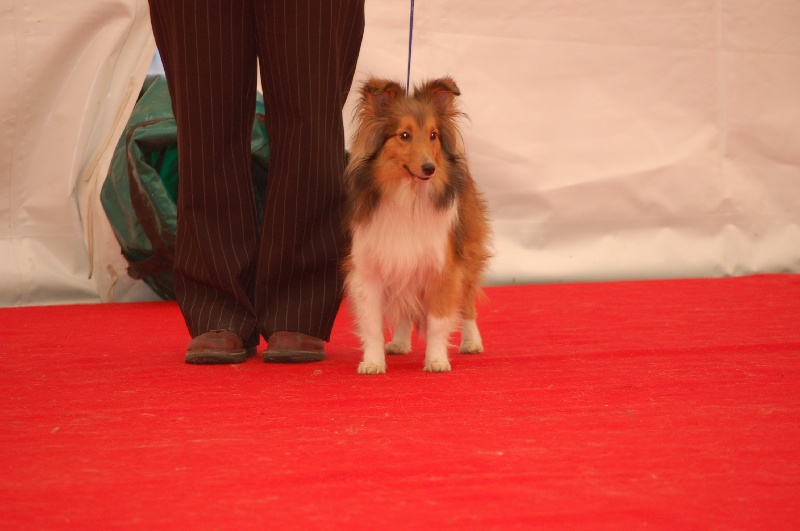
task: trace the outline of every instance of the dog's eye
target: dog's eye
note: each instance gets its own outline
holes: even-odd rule
[[[404,141],[408,141],[411,139],[411,135],[407,132],[404,131],[399,134],[399,138]]]
[[[438,136],[437,132],[433,131],[435,132],[431,132],[430,136],[430,140],[433,141],[435,141],[438,137]]]

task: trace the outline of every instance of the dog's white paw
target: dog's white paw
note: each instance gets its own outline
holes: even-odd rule
[[[461,337],[461,344],[459,350],[460,353],[465,354],[473,354],[483,352],[483,348],[482,339],[475,320],[473,319],[466,319],[462,322]]]
[[[381,363],[362,361],[358,367],[358,373],[367,375],[374,374],[385,374],[386,370],[386,363]]]
[[[449,360],[445,359],[434,359],[436,360],[426,361],[424,367],[424,371],[431,372],[446,372],[451,370],[451,366]]]
[[[460,345],[459,352],[463,354],[471,354],[480,353],[484,351],[483,346],[480,341],[466,340]]]
[[[391,341],[385,345],[385,352],[388,354],[407,354],[411,352],[411,344],[398,341]]]

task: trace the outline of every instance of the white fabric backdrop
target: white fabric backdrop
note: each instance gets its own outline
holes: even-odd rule
[[[154,52],[146,0],[89,0],[78,2],[30,0],[0,3],[0,148],[0,305],[41,304],[106,300],[113,296],[113,277],[124,273],[124,263],[109,228],[97,198],[116,143],[127,120]],[[119,299],[153,297],[143,283],[123,282],[122,288],[131,293],[116,291]],[[88,249],[100,250],[103,260],[95,259],[93,279],[89,279],[93,259]]]
[[[572,281],[733,275],[800,271],[800,3],[791,0],[752,1],[744,0],[508,0],[498,2],[470,0],[417,0],[411,83],[449,73],[462,89],[462,105],[470,118],[462,128],[474,175],[486,193],[492,212],[496,253],[488,283]],[[101,300],[135,300],[153,296],[124,275],[124,266],[97,199],[109,157],[153,53],[145,2],[133,0],[86,1],[61,8],[43,0],[0,8],[0,70],[5,74],[0,90],[2,164],[0,202],[0,305]],[[409,4],[396,0],[367,0],[367,26],[356,82],[372,74],[405,82]]]
[[[793,1],[704,0],[525,1],[444,1],[418,3],[412,78],[451,73],[460,84],[470,121],[464,130],[474,172],[489,197],[493,212],[497,255],[490,280],[497,282],[584,280],[723,275],[800,269],[800,3]],[[367,48],[380,45],[381,53],[365,57],[371,70],[382,72],[381,64],[400,75],[404,73],[403,32],[403,12],[391,18],[388,13],[373,26]]]

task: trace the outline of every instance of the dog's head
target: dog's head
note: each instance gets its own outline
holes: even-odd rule
[[[353,144],[354,155],[369,159],[381,159],[385,166],[397,169],[396,174],[421,182],[446,178],[446,165],[459,157],[457,119],[460,115],[454,100],[460,93],[456,83],[448,77],[429,81],[415,88],[413,95],[407,96],[403,87],[392,81],[373,78],[362,85],[360,92],[361,98],[356,110],[358,127]]]

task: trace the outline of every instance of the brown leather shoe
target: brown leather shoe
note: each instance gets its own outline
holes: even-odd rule
[[[306,335],[301,333],[280,331],[272,334],[268,340],[268,346],[263,355],[264,362],[281,363],[296,363],[320,361],[326,359],[323,340],[318,338]]]
[[[254,355],[257,347],[244,347],[242,337],[229,330],[219,329],[209,331],[199,335],[190,341],[185,357],[185,362],[192,364],[227,364],[242,363],[250,356]]]

